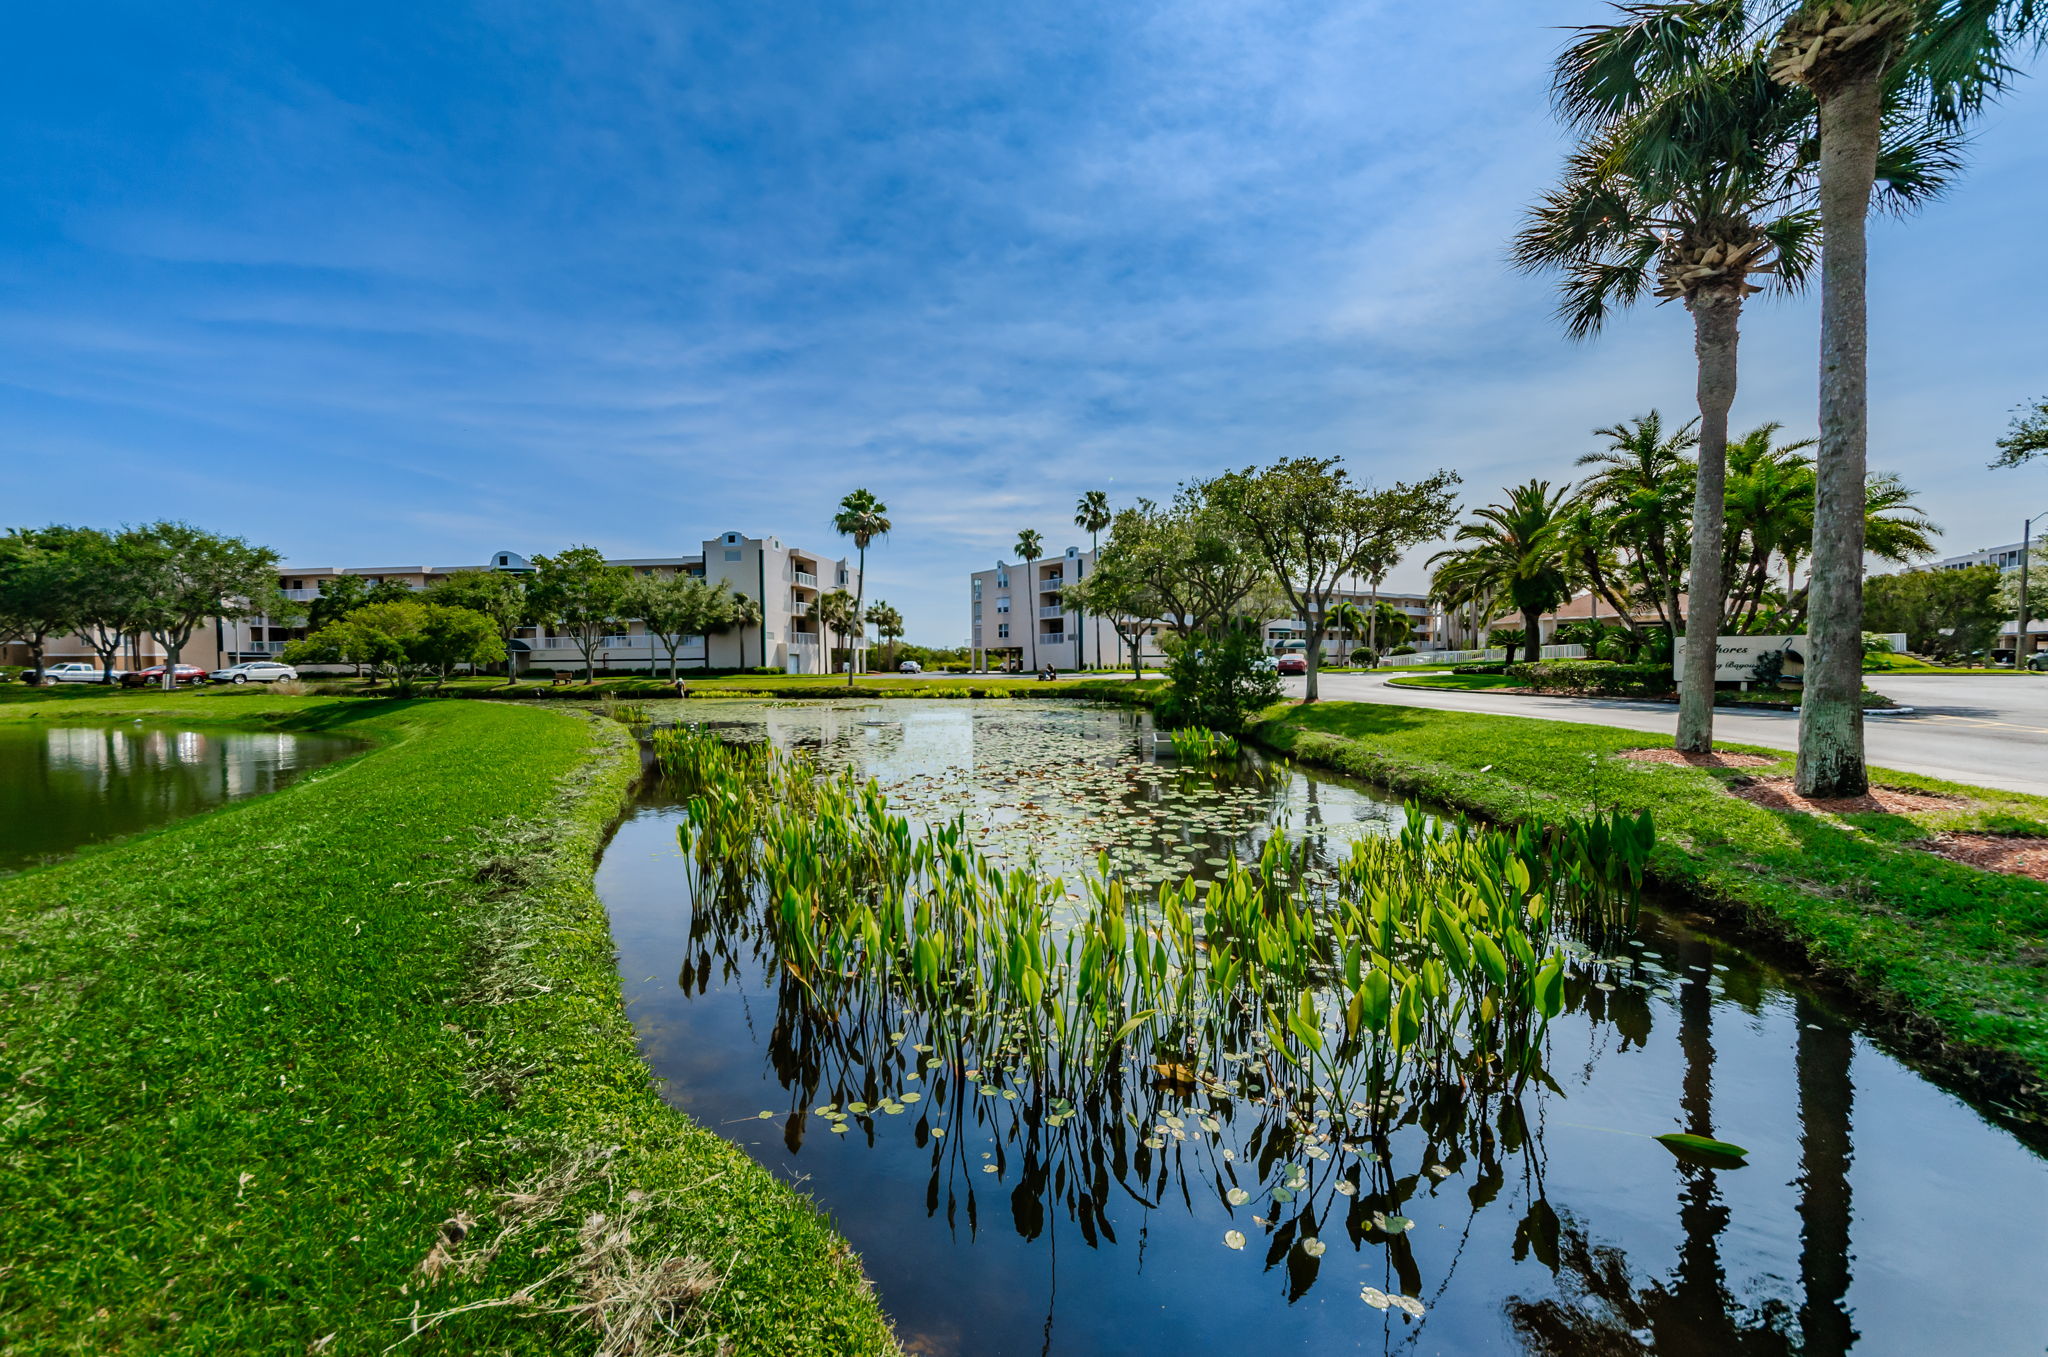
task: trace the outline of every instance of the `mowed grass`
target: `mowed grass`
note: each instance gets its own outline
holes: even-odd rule
[[[638,1350],[817,1354],[895,1350],[854,1258],[816,1210],[730,1144],[663,1106],[633,1045],[590,868],[639,762],[619,727],[581,713],[496,704],[128,694],[119,711],[360,736],[374,748],[287,787],[0,883],[0,1344],[5,1353],[383,1353],[576,1353],[641,1332]],[[108,697],[9,704],[0,720],[103,719]]]
[[[2048,799],[1874,769],[1878,783],[1968,799],[1951,808],[1908,814],[1809,815],[1763,809],[1728,792],[1730,778],[1792,772],[1791,755],[1747,746],[1720,746],[1777,760],[1775,767],[1728,771],[1632,762],[1613,755],[1666,743],[1647,733],[1531,719],[1372,704],[1330,703],[1274,709],[1252,734],[1299,758],[1499,821],[1560,817],[1597,806],[1651,811],[1659,833],[1652,867],[1659,880],[1703,896],[1758,929],[1796,943],[1818,964],[1890,1008],[1945,1054],[1988,1075],[1993,1093],[2039,1117],[2048,1087],[2048,885],[1956,864],[1912,846],[1938,830],[1972,830],[2048,836]]]
[[[1459,674],[1444,672],[1391,679],[1390,686],[1471,691],[1498,689],[1519,689],[1528,687],[1526,681],[1503,674]]]

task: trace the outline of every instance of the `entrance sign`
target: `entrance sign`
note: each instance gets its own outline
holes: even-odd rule
[[[1768,669],[1767,656],[1782,655],[1782,677],[1802,677],[1807,638],[1802,634],[1771,636],[1724,636],[1717,638],[1715,681],[1720,682],[1748,683],[1759,681],[1764,675],[1759,670],[1759,663],[1764,661]],[[1674,676],[1682,677],[1686,638],[1677,639],[1674,654]]]

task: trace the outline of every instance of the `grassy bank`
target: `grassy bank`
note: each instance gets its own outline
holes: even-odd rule
[[[577,713],[483,703],[132,694],[7,704],[0,721],[99,719],[110,709],[359,736],[374,748],[287,787],[0,883],[0,1350],[8,1352],[371,1353],[546,1353],[699,1350],[781,1354],[891,1351],[887,1330],[846,1247],[810,1206],[727,1142],[663,1107],[634,1048],[590,867],[638,764],[620,728]]]
[[[1646,733],[1530,719],[1367,704],[1325,703],[1277,710],[1252,730],[1256,738],[1299,758],[1502,822],[1575,813],[1596,805],[1652,811],[1660,834],[1652,868],[1660,881],[1688,890],[1749,927],[1797,946],[1820,968],[1854,984],[1951,1061],[1977,1069],[1995,1096],[2039,1119],[2048,1102],[2048,886],[1947,861],[1912,846],[1938,830],[1969,830],[2048,835],[2048,800],[1879,770],[1881,783],[1965,799],[1950,807],[1907,814],[1810,815],[1764,809],[1729,793],[1730,778],[1791,772],[1790,754],[1724,745],[1770,758],[1777,766],[1737,772],[1625,761],[1612,755],[1665,743]]]

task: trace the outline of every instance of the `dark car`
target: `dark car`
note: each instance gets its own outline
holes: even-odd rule
[[[121,678],[124,685],[134,687],[160,685],[165,673],[165,665],[158,665],[124,674]],[[197,683],[205,679],[208,671],[198,665],[178,664],[176,674],[176,682],[180,684]]]
[[[1277,658],[1276,671],[1282,675],[1305,675],[1307,671],[1307,664],[1304,656],[1297,654],[1285,654]]]

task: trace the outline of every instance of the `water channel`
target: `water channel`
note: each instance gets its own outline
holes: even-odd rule
[[[361,751],[361,742],[332,736],[195,728],[139,721],[112,725],[56,724],[22,721],[0,723],[0,875],[53,860],[86,846],[144,830],[242,798],[277,790],[305,771]]]
[[[940,1084],[958,1072],[928,1070],[929,1100],[868,1107],[846,1071],[822,1062],[779,977],[695,918],[676,805],[652,786],[612,839],[599,870],[633,1022],[667,1098],[815,1197],[857,1248],[908,1351],[935,1355],[1374,1352],[1596,1354],[2040,1353],[2048,1343],[2048,1160],[1979,1110],[1915,1072],[1831,998],[1679,912],[1648,908],[1550,1029],[1545,1081],[1530,1084],[1517,1112],[1472,1113],[1454,1084],[1413,1099],[1372,1171],[1338,1176],[1318,1149],[1282,1155],[1228,1105],[1206,1104],[1156,1125],[1111,1120],[1085,1160],[1046,1152],[1027,1117],[955,1113]],[[1398,831],[1403,807],[1359,785],[1276,764],[1192,775],[1161,760],[1146,717],[1065,702],[688,703],[691,720],[854,767],[877,779],[899,811],[927,823],[964,813],[986,855],[1072,878],[1103,853],[1131,879],[1203,877],[1277,833],[1330,856],[1354,837]],[[1680,1157],[1651,1135],[1706,1130],[1750,1151],[1737,1167]]]

